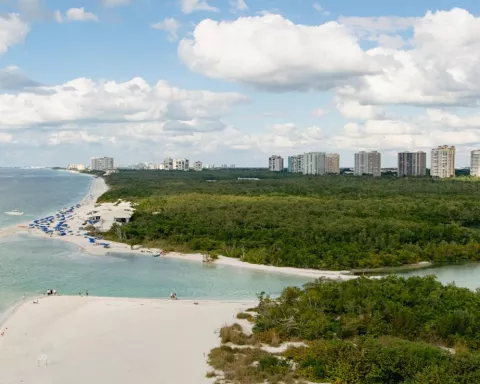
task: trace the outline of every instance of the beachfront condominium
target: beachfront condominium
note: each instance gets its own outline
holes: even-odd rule
[[[303,173],[303,162],[304,156],[302,153],[301,155],[297,155],[291,156],[288,157],[288,172],[293,173]]]
[[[432,177],[447,178],[455,176],[455,146],[450,146],[445,145],[432,149],[431,154],[431,168],[430,173]]]
[[[472,151],[471,152],[470,173],[471,176],[480,177],[480,150],[474,150]]]
[[[92,157],[90,161],[90,169],[93,170],[98,171],[102,171],[113,170],[114,168],[114,159],[111,157]]]
[[[354,175],[372,175],[375,177],[381,177],[381,154],[376,151],[366,152],[362,151],[354,154]]]
[[[189,169],[189,160],[187,159],[173,159],[173,170],[182,171],[188,171]]]
[[[426,153],[422,151],[417,152],[402,152],[398,153],[398,168],[397,173],[398,177],[413,176],[426,176]]]
[[[326,152],[310,152],[304,154],[303,163],[303,174],[308,175],[324,175],[326,172]]]
[[[340,162],[340,158],[339,154],[327,153],[326,156],[326,173],[329,174],[339,174],[340,172],[340,166],[339,168]]]
[[[284,159],[280,156],[276,155],[272,155],[269,159],[269,171],[278,172],[280,172],[284,170]]]

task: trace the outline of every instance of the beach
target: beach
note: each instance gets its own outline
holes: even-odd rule
[[[41,298],[38,304],[33,304],[33,299],[26,299],[0,327],[0,332],[6,332],[0,338],[0,384],[22,383],[27,384],[77,383],[154,384],[190,384],[213,383],[205,375],[209,370],[207,359],[209,351],[220,344],[218,332],[223,325],[233,323],[238,312],[254,306],[255,302],[227,301],[199,301],[195,306],[194,301],[117,298],[103,298],[88,296],[53,296]]]
[[[66,221],[73,232],[65,236],[51,235],[40,230],[27,228],[29,223],[25,223],[17,226],[0,229],[0,237],[7,237],[22,232],[28,232],[29,235],[50,238],[53,240],[66,241],[76,245],[83,251],[95,255],[105,255],[109,253],[126,253],[135,254],[141,256],[149,257],[160,251],[150,249],[137,247],[133,249],[127,244],[110,241],[105,241],[109,244],[109,248],[90,242],[84,235],[85,230],[80,230],[86,220],[91,216],[90,212],[100,209],[116,209],[115,204],[111,203],[105,203],[98,206],[96,203],[99,197],[107,191],[108,187],[103,178],[94,178],[89,192],[85,198],[79,202],[79,207],[74,209],[72,217]],[[348,271],[332,271],[271,266],[246,263],[238,259],[220,256],[214,262],[215,264],[283,274],[299,276],[316,279],[317,278],[337,279],[344,280],[355,278],[355,276],[347,275]],[[163,254],[161,257],[197,262],[202,262],[204,256],[200,253],[185,254],[174,252]],[[126,209],[132,208],[128,202],[124,202]],[[56,219],[53,225],[61,219]]]

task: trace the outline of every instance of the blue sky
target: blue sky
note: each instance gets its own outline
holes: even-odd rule
[[[380,1],[236,0],[0,0],[0,165],[10,165],[87,163],[90,156],[112,155],[121,164],[161,160],[167,156],[188,158],[214,164],[229,163],[248,166],[265,166],[271,154],[286,156],[307,151],[340,152],[342,166],[353,166],[353,153],[358,150],[378,150],[383,153],[383,166],[395,166],[395,152],[402,150],[429,150],[439,144],[457,145],[457,166],[468,165],[469,151],[480,146],[480,116],[477,109],[480,92],[480,78],[476,73],[480,63],[480,33],[479,4],[472,1],[405,1],[401,3]]]

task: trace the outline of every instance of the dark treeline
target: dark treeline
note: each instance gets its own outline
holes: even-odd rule
[[[102,201],[114,201],[120,198],[139,203],[132,222],[125,226],[122,235],[131,244],[139,243],[186,251],[200,251],[240,258],[255,263],[301,267],[343,269],[402,265],[421,261],[454,262],[480,259],[480,205],[477,198],[480,193],[480,183],[469,179],[458,180],[408,179],[341,176],[311,177],[279,173],[225,171],[207,172],[124,171],[106,177],[111,189],[102,197]],[[238,177],[256,177],[262,180],[237,180]],[[119,232],[113,229],[110,235],[114,239]]]
[[[308,347],[289,348],[283,355],[291,362],[295,362],[296,374],[316,382],[361,384],[376,383],[442,384],[457,383],[480,383],[480,293],[453,286],[443,286],[433,277],[407,279],[394,277],[383,279],[369,279],[363,278],[344,282],[320,281],[306,285],[304,289],[287,288],[277,300],[261,297],[253,332],[260,338],[274,334],[282,340],[307,340]]]

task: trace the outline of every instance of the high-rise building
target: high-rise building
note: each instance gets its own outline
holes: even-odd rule
[[[303,174],[312,175],[324,175],[326,171],[326,152],[311,152],[304,154],[303,163]]]
[[[163,165],[164,163],[164,170],[173,170],[173,159],[171,158],[165,158]]]
[[[303,173],[303,162],[304,156],[303,154],[301,155],[288,156],[288,172],[293,173]]]
[[[450,146],[445,145],[432,149],[431,154],[431,168],[430,173],[432,177],[447,178],[455,176],[455,146]]]
[[[329,155],[327,152],[326,157],[326,173],[329,174],[339,174],[340,172],[340,158],[339,154],[334,154],[330,153]]]
[[[90,161],[90,169],[93,170],[102,171],[113,170],[114,168],[114,159],[110,157],[92,157]]]
[[[201,161],[196,161],[194,164],[194,170],[197,171],[202,171],[203,169],[203,165]]]
[[[375,177],[381,177],[381,154],[376,151],[366,152],[362,151],[354,154],[354,158],[355,162],[354,175],[363,175],[365,174],[372,175]]]
[[[397,175],[398,177],[411,176],[426,176],[426,153],[422,151],[417,152],[402,152],[398,153],[398,166]]]
[[[277,155],[274,155],[269,158],[269,171],[278,172],[279,172],[283,171],[284,167],[284,161],[282,157]]]
[[[173,170],[182,171],[188,171],[189,169],[189,160],[187,159],[173,159]]]
[[[480,175],[480,150],[475,150],[471,151],[471,155],[470,174],[472,176],[479,177]]]

